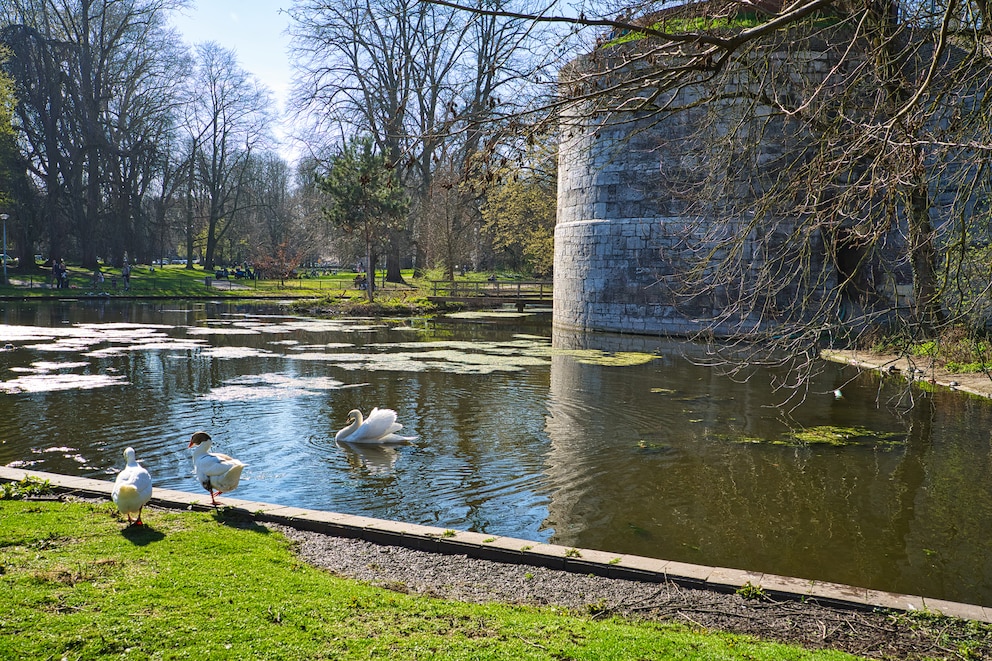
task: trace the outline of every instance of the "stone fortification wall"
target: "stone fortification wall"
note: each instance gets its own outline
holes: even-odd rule
[[[760,329],[782,316],[800,299],[814,307],[838,282],[820,236],[808,236],[806,245],[796,246],[797,221],[782,213],[756,221],[747,203],[765,176],[784,166],[783,157],[804,136],[802,127],[769,117],[770,109],[734,98],[734,91],[763,85],[763,91],[774,94],[788,93],[788,84],[822,78],[829,67],[828,54],[815,52],[780,54],[764,52],[760,67],[742,67],[755,79],[722,80],[726,101],[696,103],[714,93],[712,88],[684,87],[677,92],[654,100],[647,111],[616,113],[606,112],[644,90],[572,103],[562,115],[554,271],[554,324],[564,328],[649,334],[688,335],[707,330],[723,336]],[[607,87],[621,79],[638,77],[653,63],[635,58],[635,45],[579,59],[561,75],[562,89],[573,98],[582,98],[605,70],[613,72],[599,85]],[[736,262],[742,289],[734,292],[725,286],[690,290],[685,288],[687,269],[700,267],[699,255],[709,252],[723,268]],[[796,274],[794,281],[768,293],[746,291],[752,275],[771,267]],[[761,130],[761,141],[743,140],[749,150],[740,160],[721,151],[720,136],[732,131],[741,134]],[[730,237],[744,237],[739,254],[726,261]],[[726,197],[703,200],[694,194],[705,186],[706,191],[722,191]]]

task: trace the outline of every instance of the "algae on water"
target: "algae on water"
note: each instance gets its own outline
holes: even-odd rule
[[[718,437],[740,444],[762,444],[795,447],[804,447],[816,445],[827,445],[836,447],[855,446],[888,449],[906,444],[905,434],[897,432],[882,432],[862,427],[847,427],[823,425],[786,432],[782,437],[769,438],[746,436],[719,435]]]
[[[593,365],[623,367],[635,366],[645,364],[660,357],[655,354],[636,352],[608,352],[592,349],[553,349],[553,354],[573,356],[578,363]]]

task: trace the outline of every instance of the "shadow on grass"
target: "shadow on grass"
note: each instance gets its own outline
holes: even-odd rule
[[[268,528],[256,522],[253,515],[244,509],[233,507],[221,506],[213,511],[212,515],[215,521],[223,525],[235,528],[266,534],[271,532]]]
[[[140,526],[134,525],[126,527],[120,532],[124,537],[133,544],[137,546],[145,546],[149,544],[163,540],[166,535],[144,523]]]

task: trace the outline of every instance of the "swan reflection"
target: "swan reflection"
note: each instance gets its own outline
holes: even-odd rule
[[[356,469],[366,468],[370,474],[383,474],[391,472],[400,455],[395,447],[386,445],[353,444],[336,440],[336,445],[344,450],[350,467]]]

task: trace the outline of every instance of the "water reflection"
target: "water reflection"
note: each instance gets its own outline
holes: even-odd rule
[[[773,374],[757,371],[742,383],[684,360],[685,344],[642,338],[554,334],[544,320],[513,316],[445,322],[299,319],[256,307],[225,304],[127,304],[103,301],[84,303],[7,304],[0,314],[0,344],[14,344],[0,358],[0,463],[110,480],[125,446],[134,446],[160,486],[199,493],[186,444],[193,430],[208,430],[217,449],[248,463],[237,497],[666,558],[796,575],[977,603],[992,603],[992,556],[984,534],[992,522],[990,439],[992,408],[987,401],[948,392],[916,397],[917,406],[906,414],[903,387],[828,364],[791,418],[783,415]],[[359,447],[334,442],[351,409],[369,410],[374,406],[394,408],[414,443],[396,447]],[[839,445],[809,443],[837,432],[850,442]],[[796,440],[799,427],[816,433]]]
[[[861,426],[900,442],[835,446],[780,443],[789,433],[789,420],[778,412],[782,394],[773,390],[768,375],[755,374],[743,386],[675,358],[686,347],[644,341],[641,350],[661,353],[652,370],[632,372],[580,365],[563,356],[553,358],[548,432],[552,446],[549,468],[553,491],[548,520],[563,544],[598,548],[635,549],[644,555],[823,579],[871,587],[988,603],[992,578],[988,540],[982,533],[992,522],[992,500],[989,496],[989,402],[951,393],[916,397],[917,406],[901,417],[884,404],[901,400],[901,384],[883,384],[869,376],[854,378],[842,368],[826,368],[819,384],[792,415],[803,425]],[[610,338],[555,335],[556,347],[608,343]],[[833,383],[846,382],[843,400],[832,396]]]

